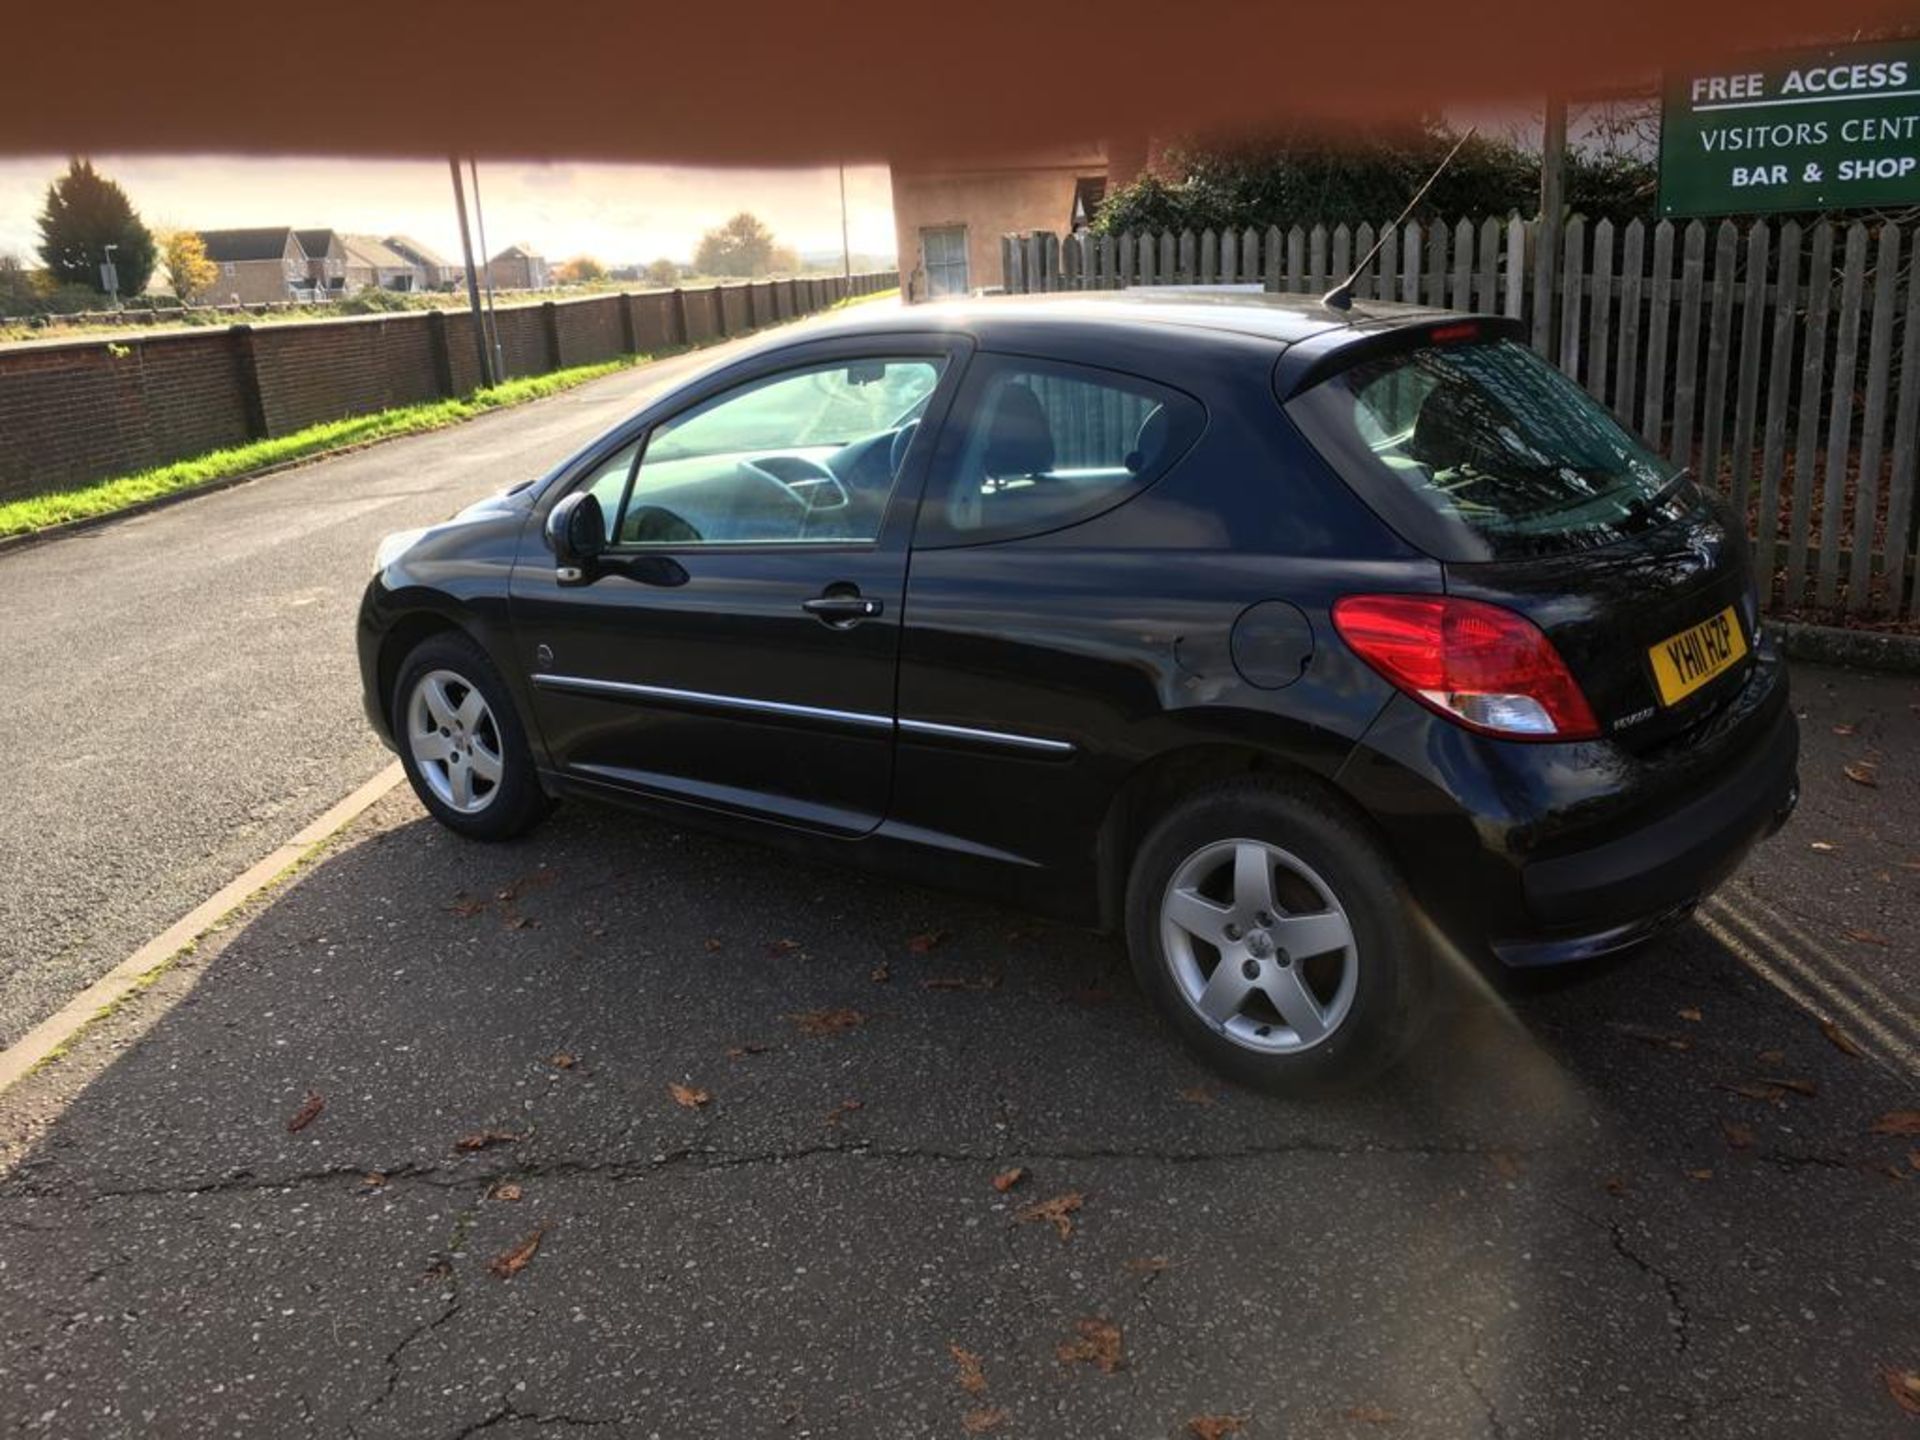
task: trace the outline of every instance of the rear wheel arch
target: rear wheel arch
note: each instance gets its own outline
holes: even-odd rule
[[[1271,784],[1306,794],[1386,844],[1375,822],[1332,781],[1294,758],[1252,745],[1222,741],[1198,743],[1163,752],[1139,764],[1124,780],[1108,806],[1098,834],[1097,901],[1101,929],[1117,930],[1123,923],[1127,879],[1138,848],[1162,817],[1197,793],[1235,781]]]

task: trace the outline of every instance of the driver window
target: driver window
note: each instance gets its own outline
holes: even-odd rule
[[[622,545],[666,545],[870,542],[877,537],[894,484],[945,362],[937,357],[845,359],[758,379],[665,422],[652,431],[611,535]]]

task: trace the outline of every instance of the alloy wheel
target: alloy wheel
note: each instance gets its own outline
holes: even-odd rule
[[[1358,977],[1359,955],[1352,925],[1332,889],[1312,867],[1283,849],[1263,841],[1243,838],[1214,842],[1191,854],[1174,872],[1160,902],[1162,952],[1183,998],[1210,1027],[1246,1049],[1268,1054],[1298,1053],[1313,1048],[1338,1029],[1352,1008]]]
[[[424,674],[415,684],[405,705],[408,749],[424,782],[440,802],[460,814],[473,815],[485,809],[497,795],[504,772],[504,750],[496,720],[478,688],[453,670],[437,669]]]

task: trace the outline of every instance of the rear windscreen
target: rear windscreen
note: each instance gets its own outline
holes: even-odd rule
[[[1366,358],[1318,383],[1288,402],[1287,411],[1336,470],[1405,537],[1444,560],[1508,559],[1606,545],[1666,518],[1670,506],[1695,501],[1674,467],[1647,449],[1582,389],[1519,343],[1505,341],[1423,346]]]

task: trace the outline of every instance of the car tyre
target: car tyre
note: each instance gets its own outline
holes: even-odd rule
[[[1125,899],[1127,947],[1138,982],[1168,1025],[1207,1064],[1241,1083],[1270,1092],[1295,1094],[1349,1087],[1377,1076],[1404,1055],[1429,986],[1430,959],[1406,888],[1382,846],[1334,801],[1304,786],[1264,779],[1233,781],[1196,793],[1158,820],[1136,851]]]
[[[485,841],[505,840],[523,834],[542,819],[551,804],[540,785],[522,723],[509,692],[481,647],[463,633],[447,632],[428,637],[411,651],[401,666],[390,702],[392,733],[408,778],[419,800],[439,822],[465,837]]]

